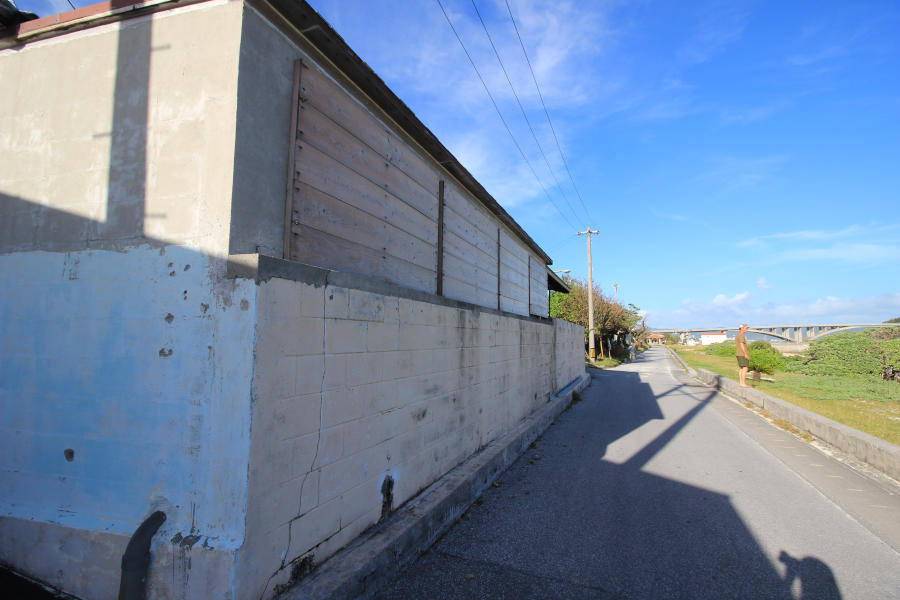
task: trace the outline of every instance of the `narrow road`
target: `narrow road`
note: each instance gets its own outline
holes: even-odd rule
[[[645,351],[634,363],[609,371],[593,371],[593,384],[582,393],[582,400],[566,411],[453,528],[377,598],[384,600],[423,598],[525,598],[852,599],[900,599],[900,535],[891,526],[900,522],[900,496],[894,488],[871,481],[684,374],[662,347]]]

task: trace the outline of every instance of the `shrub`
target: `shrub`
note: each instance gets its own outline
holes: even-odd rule
[[[867,375],[880,374],[882,367],[882,357],[886,355],[888,364],[900,365],[900,328],[873,329],[832,335],[811,343],[809,348],[803,355],[801,360],[787,362],[786,370],[807,375]]]
[[[748,349],[750,356],[749,365],[751,370],[759,371],[763,373],[771,374],[778,370],[784,370],[785,366],[785,360],[782,354],[769,343],[761,341],[753,341],[748,344]]]
[[[736,356],[735,342],[731,341],[727,341],[710,345],[703,351],[708,355],[731,357]]]

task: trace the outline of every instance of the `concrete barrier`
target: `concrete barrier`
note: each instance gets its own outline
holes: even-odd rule
[[[723,393],[739,401],[752,403],[764,409],[776,419],[781,419],[827,443],[895,479],[900,481],[900,447],[760,391],[754,388],[741,388],[738,382],[704,369],[694,369],[688,366],[677,353],[670,349],[671,353],[686,370],[701,382],[717,389]]]

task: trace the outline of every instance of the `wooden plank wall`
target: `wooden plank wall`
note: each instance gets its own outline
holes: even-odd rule
[[[445,188],[444,243],[444,296],[497,309],[497,230],[499,223],[490,213],[453,182],[448,181]]]
[[[524,244],[506,230],[501,230],[501,244],[501,310],[523,315],[529,315],[528,286],[528,274],[530,253]]]
[[[439,172],[409,148],[406,143],[315,66],[307,65],[301,71],[300,90],[301,100],[298,121],[298,147],[296,151],[290,253],[291,260],[342,271],[372,276],[411,288],[434,293],[436,289],[438,184]]]
[[[289,195],[291,220],[287,256],[296,261],[336,270],[361,274],[454,299],[517,314],[547,316],[545,267],[540,259],[479,202],[388,125],[313,64],[306,62],[300,72],[293,182]],[[444,180],[443,236],[438,233],[439,189]],[[442,286],[437,285],[439,236],[442,240]]]
[[[549,316],[549,300],[547,274],[547,268],[545,264],[532,255],[529,255],[530,267],[530,314],[542,316]]]

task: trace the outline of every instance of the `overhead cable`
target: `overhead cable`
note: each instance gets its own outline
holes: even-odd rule
[[[557,135],[545,103],[531,63],[521,36],[512,13],[508,0],[505,0],[508,12],[517,36],[537,90],[542,105],[549,125],[554,137],[558,149],[573,187],[585,212],[589,221],[590,214],[586,207],[572,175],[567,161],[562,149]]]
[[[570,227],[576,228],[569,219],[559,208],[553,200],[528,159],[526,155],[517,141],[499,108],[485,81],[461,39],[443,5],[441,0],[436,0],[450,27],[482,84],[496,111],[514,144],[518,150],[535,179],[538,183],[553,206]]]
[[[506,78],[512,93],[535,141],[547,167],[556,184],[557,189],[559,190],[567,206],[577,221],[580,219],[569,202],[568,198],[563,191],[559,181],[547,157],[530,121],[504,65],[498,50],[495,45],[484,20],[474,0],[471,0],[472,4],[484,30],[490,44],[496,56],[501,69]]]

